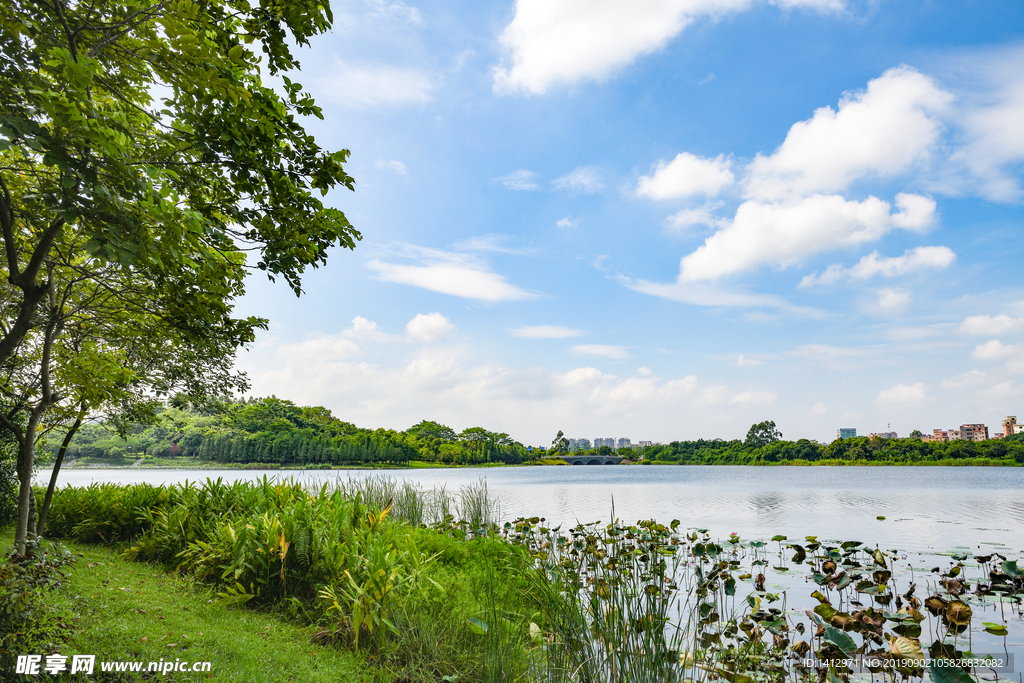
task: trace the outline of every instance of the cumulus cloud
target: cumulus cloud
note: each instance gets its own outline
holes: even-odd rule
[[[882,288],[876,292],[876,302],[877,308],[884,312],[891,312],[901,310],[910,302],[911,297],[911,293],[906,290],[898,288]]]
[[[956,258],[955,253],[947,247],[939,246],[935,247],[919,247],[906,251],[902,257],[880,257],[877,250],[865,256],[851,268],[845,269],[838,265],[831,265],[820,275],[814,273],[804,277],[800,283],[801,287],[831,284],[845,278],[864,280],[877,276],[892,277],[903,275],[930,268],[940,269],[949,266]]]
[[[357,341],[385,343],[396,341],[397,337],[382,331],[376,322],[372,321],[358,315],[352,322],[352,326],[342,332],[343,337]]]
[[[578,224],[578,221],[570,218],[571,217],[565,217],[556,221],[556,226],[563,229],[566,229],[574,227]]]
[[[527,291],[508,283],[504,277],[489,270],[487,264],[477,257],[470,254],[432,249],[405,244],[404,256],[416,260],[418,264],[412,265],[385,262],[375,258],[366,264],[380,280],[413,286],[458,297],[490,302],[523,300],[536,298],[538,294]]]
[[[887,70],[882,76],[869,82],[866,91],[844,95],[837,110],[827,107],[819,108],[811,119],[794,124],[782,145],[770,156],[758,155],[750,165],[746,188],[747,197],[764,200],[782,200],[814,193],[842,191],[854,180],[871,176],[891,176],[903,171],[915,162],[925,158],[938,139],[942,128],[940,116],[952,100],[952,95],[938,87],[932,79],[908,67]]]
[[[494,70],[494,90],[505,93],[514,92],[543,93],[555,84],[571,84],[580,80],[601,80],[643,55],[659,50],[687,26],[700,17],[715,17],[750,8],[757,0],[637,0],[627,3],[610,0],[517,0],[515,16],[501,34],[500,41],[511,57],[511,66],[501,66]],[[842,0],[775,0],[774,4],[785,8],[806,7],[821,10],[836,10],[843,6]]]
[[[593,344],[587,345],[574,345],[569,348],[572,353],[618,360],[628,359],[630,356],[629,347]]]
[[[408,171],[406,165],[400,161],[396,160],[384,161],[386,160],[377,160],[375,163],[375,167],[379,170],[390,170],[402,176],[408,176]]]
[[[561,339],[581,336],[588,333],[584,330],[554,325],[537,325],[533,326],[523,326],[509,330],[512,336],[528,339]]]
[[[436,312],[428,314],[418,314],[406,324],[406,332],[408,337],[416,342],[431,343],[445,339],[456,327],[441,314]]]
[[[658,162],[652,175],[640,177],[637,191],[638,195],[654,199],[672,199],[700,194],[710,196],[715,195],[734,181],[734,176],[730,169],[733,162],[722,154],[712,160],[684,152],[679,154],[668,164],[663,161]]]
[[[766,364],[764,360],[753,358],[749,358],[743,354],[739,354],[735,364],[739,367],[752,367]]]
[[[531,191],[538,190],[540,186],[536,181],[540,174],[533,171],[520,169],[508,175],[492,179],[496,182],[502,183],[507,189],[519,191]]]
[[[321,97],[336,103],[362,108],[372,108],[422,104],[433,100],[434,78],[422,70],[384,64],[350,63],[338,62],[332,71],[332,75],[321,79]]]
[[[828,408],[823,402],[819,401],[810,409],[809,413],[812,415],[823,415],[829,412]]]
[[[984,360],[991,360],[1012,357],[1020,352],[1015,346],[1004,344],[996,338],[987,342],[977,345],[973,351],[972,356],[977,359]]]
[[[1006,314],[998,314],[994,315],[978,315],[966,317],[957,329],[962,333],[976,335],[998,335],[1013,331],[1021,327],[1024,322],[1024,318],[1014,318]]]
[[[876,399],[876,403],[883,405],[893,405],[895,406],[919,403],[927,399],[925,383],[917,383],[910,385],[900,383],[889,389],[881,391]]]
[[[681,260],[680,281],[712,280],[767,264],[784,268],[816,253],[875,240],[896,229],[920,230],[930,226],[934,216],[935,202],[929,198],[903,193],[896,195],[897,212],[891,212],[889,203],[872,196],[862,201],[847,200],[837,195],[817,195],[790,202],[768,204],[752,201],[741,204],[732,223],[708,238],[703,245]]]
[[[666,222],[669,229],[675,231],[685,231],[696,226],[704,226],[722,228],[729,226],[729,220],[715,215],[715,211],[722,206],[721,201],[702,205],[698,207],[681,210],[668,218]]]
[[[605,187],[601,178],[601,170],[594,166],[581,166],[553,181],[552,186],[555,190],[576,193],[594,194]]]

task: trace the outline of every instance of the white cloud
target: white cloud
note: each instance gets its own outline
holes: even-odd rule
[[[406,324],[406,332],[410,339],[420,342],[431,343],[445,339],[456,327],[439,312],[427,314],[418,314]]]
[[[363,108],[387,107],[426,103],[433,99],[434,81],[432,76],[418,69],[401,67],[384,64],[350,63],[338,62],[332,71],[332,75],[321,79],[319,96],[333,102]]]
[[[754,0],[636,0],[626,3],[615,0],[517,0],[515,16],[500,36],[500,42],[511,54],[511,67],[497,67],[494,72],[494,89],[499,92],[529,92],[541,94],[555,84],[570,84],[580,80],[603,80],[614,71],[631,63],[639,56],[657,51],[698,17],[714,17],[746,9],[754,4]],[[808,7],[821,10],[836,10],[843,6],[841,0],[777,0],[773,3],[783,7]]]
[[[735,364],[739,367],[751,367],[763,365],[765,364],[765,361],[759,359],[746,357],[744,354],[739,354]]]
[[[681,210],[668,218],[666,222],[670,230],[683,231],[699,225],[722,228],[729,226],[730,220],[714,215],[714,211],[722,206],[721,202],[707,203],[699,207]]]
[[[512,336],[529,339],[561,339],[581,336],[588,333],[584,330],[553,325],[538,325],[534,326],[523,326],[509,330]]]
[[[412,245],[405,245],[404,255],[419,260],[423,265],[407,265],[384,262],[378,259],[372,260],[366,265],[376,272],[378,279],[401,284],[406,284],[454,296],[490,302],[523,300],[537,298],[537,294],[512,285],[501,275],[491,272],[483,261],[474,255],[419,247]]]
[[[496,182],[501,182],[507,189],[519,191],[531,191],[538,190],[540,186],[536,181],[539,174],[530,170],[520,169],[506,176],[493,179]]]
[[[865,256],[855,265],[848,270],[834,264],[829,266],[823,274],[814,273],[803,278],[800,283],[801,287],[823,284],[831,284],[845,277],[864,280],[877,276],[893,277],[907,274],[928,268],[945,268],[955,260],[956,256],[952,250],[944,246],[930,247],[908,249],[902,257],[880,257],[877,251]]]
[[[938,140],[942,127],[939,117],[952,100],[952,95],[940,89],[931,79],[908,67],[887,70],[882,76],[869,82],[866,91],[844,95],[836,111],[827,106],[817,110],[811,119],[794,124],[782,145],[771,156],[758,155],[749,167],[749,177],[746,182],[746,195],[751,198],[776,201],[818,193],[845,190],[853,180],[873,176],[892,176],[903,171],[915,162],[925,158]]]
[[[593,344],[589,345],[575,345],[570,347],[570,351],[577,354],[593,356],[619,360],[630,358],[629,347],[605,345]]]
[[[1012,357],[1020,352],[1014,345],[1005,345],[996,338],[987,342],[977,345],[972,353],[973,358],[984,360],[991,360]]]
[[[703,283],[686,282],[678,281],[674,283],[658,283],[619,276],[619,281],[629,288],[642,293],[674,301],[702,306],[731,307],[759,307],[776,308],[796,316],[816,318],[824,317],[825,313],[817,309],[793,305],[782,297],[775,295],[728,289]]]
[[[876,292],[877,299],[876,306],[884,312],[891,312],[901,310],[910,302],[911,294],[909,291],[898,288],[882,288]]]
[[[924,383],[917,383],[910,385],[900,383],[889,389],[881,391],[876,399],[876,403],[883,405],[904,405],[918,403],[925,400],[927,397]]]
[[[401,2],[387,2],[384,0],[369,0],[369,3],[373,9],[373,13],[379,17],[393,23],[405,23],[418,26],[423,24],[422,16],[417,8],[408,6]]]
[[[1017,47],[994,55],[987,55],[974,79],[987,84],[990,89],[972,106],[968,107],[964,115],[963,126],[965,130],[966,143],[953,158],[962,163],[980,180],[980,190],[984,196],[999,201],[1015,201],[1021,198],[1020,174],[1015,172],[1014,166],[1024,160],[1024,128],[1019,124],[1024,118],[1024,48]]]
[[[668,164],[660,160],[651,176],[641,176],[636,194],[654,199],[671,199],[701,194],[709,196],[715,195],[734,181],[734,176],[730,169],[732,162],[723,155],[711,160],[684,152],[679,154]]]
[[[396,173],[403,176],[408,176],[408,171],[406,165],[400,161],[396,160],[384,161],[386,160],[377,160],[375,163],[375,167],[379,170],[391,170]]]
[[[1006,314],[999,314],[995,316],[987,315],[979,315],[966,317],[958,328],[961,333],[979,335],[994,335],[1003,334],[1018,329],[1024,322],[1024,318],[1013,318]]]
[[[520,248],[508,246],[509,237],[507,235],[495,234],[487,234],[467,238],[451,245],[453,249],[460,251],[493,252],[497,252],[521,255],[529,252],[528,250]]]
[[[968,386],[980,384],[986,382],[988,378],[988,374],[983,371],[975,369],[945,379],[941,381],[942,388],[953,389],[962,388]]]
[[[819,401],[810,409],[809,413],[812,415],[823,415],[828,413],[828,408],[823,402]]]
[[[382,331],[376,322],[358,316],[352,320],[352,327],[342,332],[344,337],[358,341],[384,343],[396,341],[397,337]]]
[[[578,224],[578,220],[571,219],[570,217],[565,217],[556,221],[556,226],[563,229],[566,229],[574,227]]]
[[[605,187],[601,179],[601,171],[595,166],[579,166],[572,171],[554,180],[551,185],[555,190],[576,193],[594,194]]]
[[[890,214],[890,204],[873,196],[861,201],[847,200],[837,195],[817,195],[790,202],[768,204],[749,200],[741,204],[732,223],[708,238],[702,246],[681,260],[680,282],[710,280],[751,269],[763,264],[772,264],[784,268],[818,252],[875,240],[898,228],[918,230],[928,227],[933,219],[935,202],[929,198],[902,193],[897,195],[895,203],[899,211]]]
[[[748,404],[757,404],[770,405],[774,403],[777,398],[777,394],[769,391],[745,391],[732,397],[729,402],[731,404],[743,403]]]

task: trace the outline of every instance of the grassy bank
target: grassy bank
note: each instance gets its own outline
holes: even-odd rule
[[[78,556],[59,607],[72,614],[63,644],[47,649],[150,661],[172,657],[211,662],[223,680],[283,681],[320,679],[414,683],[682,683],[841,680],[851,668],[820,661],[863,658],[890,663],[905,680],[919,681],[928,673],[936,683],[969,683],[975,679],[916,664],[924,654],[962,661],[982,631],[1004,637],[1020,624],[1024,574],[1007,549],[983,555],[956,550],[930,571],[915,570],[896,550],[881,550],[862,543],[774,537],[770,540],[715,539],[705,530],[685,530],[681,523],[593,524],[552,530],[538,517],[496,525],[485,486],[427,492],[391,479],[372,478],[308,492],[295,485],[264,481],[162,487],[101,485],[59,491],[46,533],[67,538]],[[811,584],[790,595],[764,578],[793,572]],[[16,583],[0,564],[0,617]]]
[[[243,609],[227,609],[219,603],[216,591],[211,587],[177,575],[160,566],[125,560],[118,547],[64,542],[77,561],[66,569],[68,584],[65,591],[55,594],[50,606],[64,615],[70,627],[68,640],[59,651],[64,655],[93,654],[99,662],[151,662],[182,660],[212,663],[208,673],[175,673],[164,680],[270,683],[285,681],[376,683],[395,679],[368,664],[364,653],[313,643],[318,627],[305,625],[287,614]],[[14,539],[10,530],[2,536],[6,548]],[[125,674],[123,680],[137,680],[138,676]],[[99,680],[111,680],[114,676],[99,676]]]

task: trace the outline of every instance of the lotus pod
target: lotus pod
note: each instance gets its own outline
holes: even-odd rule
[[[944,618],[947,623],[957,626],[969,626],[972,615],[972,610],[968,604],[958,600],[949,604],[946,608]]]

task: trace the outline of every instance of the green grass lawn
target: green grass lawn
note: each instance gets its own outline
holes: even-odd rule
[[[69,587],[57,601],[75,615],[71,639],[61,655],[96,654],[96,680],[115,680],[98,672],[102,661],[209,661],[213,665],[208,673],[122,674],[118,680],[221,681],[234,683],[321,682],[393,682],[364,662],[363,657],[346,650],[311,643],[315,628],[302,626],[273,614],[218,605],[215,592],[206,586],[192,584],[162,569],[142,563],[127,562],[109,548],[66,543],[78,561],[68,569]],[[10,547],[14,535],[8,530],[0,534],[4,547]]]

